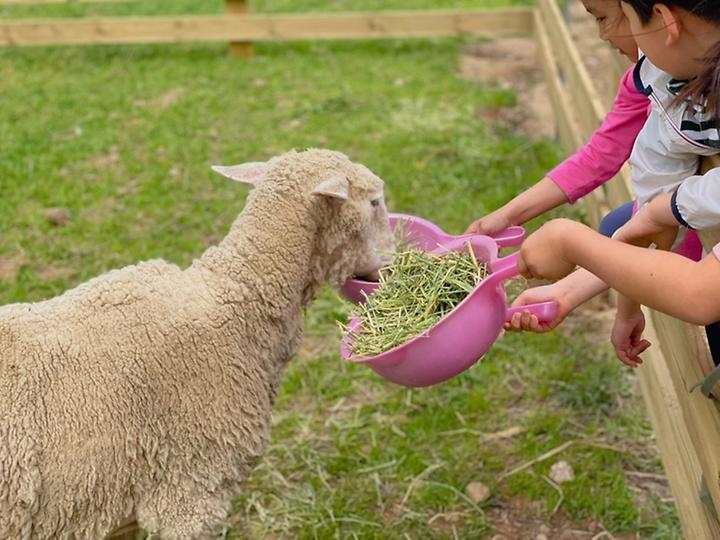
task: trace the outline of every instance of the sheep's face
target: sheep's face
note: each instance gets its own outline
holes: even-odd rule
[[[253,184],[262,191],[284,194],[288,201],[294,200],[307,210],[307,218],[302,218],[305,226],[311,226],[315,234],[315,244],[310,262],[311,272],[317,279],[339,285],[350,276],[377,277],[378,270],[391,262],[394,240],[390,229],[383,191],[384,182],[363,165],[351,162],[344,154],[328,150],[313,149],[302,152],[292,151],[262,163],[249,163],[228,167],[212,167],[218,172],[232,179]]]
[[[348,177],[350,187],[347,200],[341,209],[342,217],[341,222],[349,224],[344,252],[350,259],[350,275],[360,276],[376,280],[379,269],[391,262],[394,248],[394,238],[389,225],[387,209],[385,203],[383,181],[363,165],[353,164],[353,171]]]

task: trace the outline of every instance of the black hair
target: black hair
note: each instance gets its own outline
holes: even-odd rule
[[[703,105],[707,102],[708,112],[713,113],[714,118],[720,118],[720,41],[711,48],[711,49],[704,59],[705,71],[700,75],[689,82],[678,95],[678,101],[682,101],[688,98],[695,104]],[[653,16],[653,8],[655,4],[661,3],[669,7],[679,7],[695,16],[720,26],[720,0],[664,0],[660,2],[653,0],[621,0],[633,8],[643,25],[647,24]]]

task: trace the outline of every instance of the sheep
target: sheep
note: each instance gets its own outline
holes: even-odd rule
[[[214,169],[235,180],[255,184],[227,236],[184,270],[163,260],[152,260],[106,273],[45,302],[6,305],[0,308],[0,538],[102,538],[132,521],[164,539],[210,538],[221,532],[230,504],[269,442],[271,411],[283,369],[299,347],[303,332],[302,308],[308,305],[324,282],[339,285],[352,274],[369,274],[384,265],[392,243],[381,178],[337,151],[312,149],[301,152],[291,151],[268,161]]]

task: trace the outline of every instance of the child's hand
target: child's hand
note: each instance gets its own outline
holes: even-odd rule
[[[549,332],[559,325],[573,308],[568,301],[564,288],[556,283],[551,285],[541,286],[529,289],[519,295],[512,305],[513,307],[555,300],[558,304],[558,309],[556,318],[550,322],[539,322],[536,316],[527,311],[519,313],[514,313],[510,321],[505,323],[504,328],[510,331],[529,331],[537,333]]]
[[[523,242],[520,257],[517,264],[521,275],[527,278],[559,279],[565,277],[575,268],[575,264],[566,259],[564,252],[564,242],[582,225],[566,219],[556,219],[547,223]]]
[[[499,209],[483,217],[478,219],[468,226],[464,234],[476,234],[491,235],[504,230],[511,226],[512,224],[509,219],[501,209]]]
[[[642,333],[645,327],[645,318],[639,306],[629,312],[625,310],[619,305],[611,336],[611,342],[620,361],[633,368],[639,365],[644,361],[638,356],[652,345],[650,342],[642,338]],[[618,303],[622,303],[622,296]]]
[[[613,235],[613,239],[647,248],[653,242],[659,249],[670,250],[677,235],[679,226],[671,210],[671,194],[661,194],[645,205],[623,226]]]

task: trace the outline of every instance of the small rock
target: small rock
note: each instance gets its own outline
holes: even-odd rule
[[[545,535],[546,536],[550,534],[551,533],[551,529],[545,524],[541,524],[538,530],[539,534]]]
[[[70,222],[70,211],[66,208],[48,208],[44,210],[44,214],[49,223],[55,226],[63,226]]]
[[[465,490],[470,499],[476,504],[483,502],[489,498],[491,494],[490,489],[484,484],[480,482],[475,481],[470,483],[466,486]]]
[[[501,534],[497,534],[492,537],[491,540],[508,540],[507,537]]]
[[[559,484],[569,481],[574,480],[574,472],[571,466],[565,461],[557,461],[551,468],[549,475],[550,479]]]
[[[534,540],[548,540],[548,538],[546,534],[540,533],[536,535]]]

